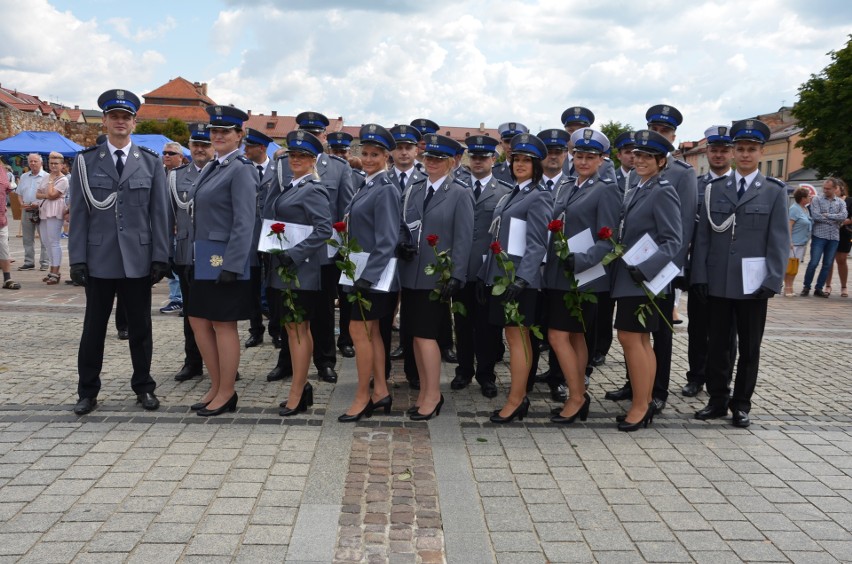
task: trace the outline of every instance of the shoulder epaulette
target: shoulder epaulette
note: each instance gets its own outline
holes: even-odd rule
[[[458,177],[454,177],[452,181],[467,189],[471,186],[462,179]]]
[[[658,181],[659,184],[664,186],[668,185],[672,185],[671,184],[667,179],[661,178]]]
[[[354,172],[359,175],[363,177],[366,177],[366,173],[362,170],[358,169],[353,169]]]
[[[235,157],[235,160],[242,162],[242,163],[254,166],[253,162],[243,155],[239,155]]]
[[[612,184],[616,182],[616,180],[606,176],[602,176],[598,178],[599,181],[604,183],[607,184]]]
[[[87,147],[79,151],[79,153],[85,153],[93,150],[99,147],[99,145],[92,145],[94,146]]]
[[[381,177],[381,184],[385,185],[386,184],[392,184],[391,180],[389,179],[387,175],[385,175]]]
[[[327,156],[342,163],[347,165],[349,164],[347,160],[339,156],[329,153],[323,153]]]
[[[781,187],[782,187],[786,188],[786,184],[784,182],[777,178],[773,177],[766,177],[766,180],[775,184]]]
[[[606,162],[612,162],[610,158],[610,157],[605,156],[604,158],[603,156],[603,160]]]
[[[422,182],[426,182],[426,181],[428,177],[424,176],[425,177],[414,180],[411,182],[406,185],[408,186],[412,186],[410,185],[417,184]]]
[[[684,161],[678,159],[674,159],[674,162],[686,169],[691,169],[694,167],[688,163]]]
[[[505,180],[499,179],[495,179],[497,183],[506,187],[510,189],[512,189],[515,187],[510,183],[506,182]]]
[[[718,182],[720,181],[725,182],[728,180],[729,180],[729,176],[721,176],[710,180],[710,184]]]
[[[161,155],[157,152],[147,147],[139,145],[136,145],[136,147],[143,151],[148,153],[158,158],[159,160],[160,156]]]
[[[189,166],[189,163],[186,163],[174,168],[174,169],[171,170],[177,171],[185,168]]]

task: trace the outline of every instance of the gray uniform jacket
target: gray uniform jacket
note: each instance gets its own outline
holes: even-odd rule
[[[679,200],[681,221],[681,248],[673,262],[677,267],[682,268],[686,265],[687,255],[695,226],[695,219],[697,211],[697,201],[698,195],[696,175],[692,166],[669,155],[667,168],[659,175],[666,180],[675,188]]]
[[[718,226],[731,215],[735,213],[735,224],[719,234],[712,229],[706,211],[701,214],[694,247],[691,284],[708,284],[709,295],[732,299],[748,299],[752,296],[743,294],[742,273],[742,258],[766,257],[767,275],[762,285],[780,293],[789,253],[790,237],[788,220],[786,186],[777,179],[765,177],[759,172],[742,198],[738,200],[734,174],[714,180],[706,189],[712,190],[709,213]]]
[[[273,179],[277,176],[277,161],[271,160],[267,166],[262,178],[259,180],[256,204],[255,221],[252,240],[252,249],[256,250],[258,245],[262,223],[264,205]],[[250,266],[255,267],[261,266],[256,252],[250,255]],[[252,163],[257,171],[257,163]]]
[[[514,179],[512,177],[510,169],[509,161],[508,159],[501,163],[495,164],[492,168],[492,175],[496,177],[499,180],[501,180],[513,186],[515,185]]]
[[[316,167],[321,182],[327,191],[331,216],[331,223],[341,221],[354,193],[352,170],[347,161],[337,156],[325,153],[321,153],[317,158]],[[286,155],[278,160],[278,165],[284,167],[285,176],[292,175]],[[331,258],[325,257],[322,264],[330,264],[334,262]]]
[[[175,176],[175,190],[171,193],[171,181],[169,177],[170,195],[170,233],[174,233],[175,239],[174,260],[175,264],[185,266],[191,265],[193,261],[192,240],[192,220],[187,209],[183,209],[181,205],[190,204],[192,187],[200,172],[194,164],[190,163],[169,172]]]
[[[493,219],[499,218],[499,230],[493,240],[497,240],[507,255],[511,218],[517,218],[527,222],[525,256],[508,255],[515,266],[515,276],[528,282],[530,289],[541,289],[541,263],[545,255],[547,243],[547,226],[552,215],[553,199],[551,192],[539,184],[530,183],[513,198],[507,194],[495,207]],[[504,275],[493,253],[489,252],[485,261],[479,270],[478,278],[493,286],[495,277]]]
[[[87,199],[79,173],[79,162],[74,162],[70,190],[70,203],[73,210],[73,227],[70,231],[69,252],[70,264],[86,263],[92,277],[111,279],[148,277],[152,262],[168,263],[170,237],[168,229],[168,198],[165,173],[159,156],[151,150],[132,144],[125,158],[124,169],[120,179],[107,144],[84,149],[76,158],[84,162],[90,191],[95,200],[103,201],[115,193],[115,202],[105,210],[98,209]]]
[[[621,209],[622,227],[619,239],[627,251],[647,232],[658,246],[657,252],[645,261],[637,266],[647,280],[653,279],[669,262],[673,262],[682,246],[681,235],[682,231],[679,200],[673,186],[660,175],[656,175],[640,188],[634,186],[626,195]],[[611,294],[613,298],[645,296],[644,290],[634,282],[627,269],[626,263],[620,258],[611,263]]]
[[[414,167],[410,175],[405,179],[406,188],[417,182],[428,179],[426,175],[415,167]],[[400,195],[403,191],[400,185],[399,180],[394,170],[392,169],[387,172],[387,176],[400,192]]]
[[[295,262],[299,285],[299,289],[308,291],[321,289],[320,267],[323,258],[327,258],[326,241],[331,238],[332,232],[327,191],[319,181],[311,178],[304,178],[294,187],[290,188],[286,180],[283,191],[276,176],[269,189],[262,214],[263,218],[279,221],[285,224],[284,236],[287,236],[286,224],[291,223],[313,226],[313,231],[307,238],[287,251]],[[272,267],[267,274],[267,285],[277,289],[286,288],[277,273],[277,264],[273,258]],[[291,285],[290,289],[298,289]]]
[[[621,207],[622,199],[618,192],[615,180],[601,177],[595,173],[582,187],[575,191],[576,179],[572,177],[564,177],[554,191],[553,219],[562,219],[564,223],[563,233],[569,239],[587,229],[591,231],[595,244],[584,253],[574,253],[575,272],[582,272],[600,263],[604,256],[612,250],[612,244],[607,240],[598,240],[597,235],[600,228],[605,226],[613,228],[617,225]],[[568,279],[564,273],[563,262],[559,259],[554,250],[555,237],[551,236],[547,254],[543,286],[549,289],[567,290],[571,289]],[[581,288],[594,292],[609,292],[609,275],[604,275]]]
[[[356,240],[366,253],[370,255],[361,277],[374,284],[378,281],[389,262],[394,256],[399,237],[400,217],[400,191],[393,185],[386,172],[380,172],[363,186],[352,198],[346,211],[349,234],[350,238]],[[391,293],[399,290],[398,276],[395,276],[390,288]],[[351,287],[344,285],[344,291],[351,291]]]
[[[492,237],[489,231],[496,206],[502,197],[508,195],[511,191],[513,186],[496,178],[492,175],[490,181],[482,187],[482,191],[478,200],[474,200],[474,212],[473,235],[467,273],[467,281],[472,282],[476,280],[478,272],[484,262],[483,258],[490,252],[489,246],[492,241]]]
[[[615,179],[617,183],[617,187],[623,199],[625,191],[625,187],[627,178],[627,174],[624,173],[620,166],[615,172]],[[635,181],[636,177],[636,173],[629,172],[628,174],[630,175],[631,181]]]
[[[252,248],[253,233],[257,201],[258,174],[254,164],[243,156],[235,153],[226,157],[220,165],[217,158],[206,165],[193,186],[193,240],[207,240],[227,243],[224,256],[223,269],[238,274],[242,274],[251,254],[256,254],[256,247]]]
[[[473,234],[474,216],[473,196],[469,188],[456,180],[449,174],[436,190],[425,210],[423,206],[428,187],[430,183],[428,179],[410,185],[402,197],[403,215],[403,228],[411,234],[410,242],[418,247],[417,255],[410,261],[400,261],[399,269],[401,286],[410,289],[430,290],[437,287],[438,274],[428,275],[423,271],[427,266],[436,262],[434,252],[427,242],[427,236],[433,234],[438,235],[437,252],[448,250],[453,263],[452,277],[466,283]],[[407,227],[414,223],[419,223],[419,227],[410,231]]]

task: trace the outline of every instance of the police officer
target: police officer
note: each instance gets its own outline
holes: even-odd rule
[[[758,169],[764,146],[770,135],[770,129],[761,121],[749,119],[736,122],[731,129],[736,169],[733,174],[713,180],[706,188],[705,203],[697,230],[693,262],[691,299],[707,298],[710,314],[710,332],[706,378],[710,399],[706,407],[698,411],[694,417],[701,420],[724,417],[731,410],[733,426],[749,427],[751,400],[757,381],[760,350],[769,298],[780,292],[789,250],[789,235],[786,186],[780,180],[765,177]],[[727,379],[730,368],[729,330],[735,323],[739,342],[739,353],[733,395],[728,400]],[[765,275],[757,288],[745,288],[743,270],[748,267],[744,260],[748,258],[764,259]]]
[[[411,121],[410,125],[417,129],[421,136],[427,134],[437,134],[440,126],[435,122],[426,118],[418,118]],[[422,139],[417,142],[418,149],[417,158],[415,161],[414,165],[421,173],[425,174],[424,166],[422,161],[423,153],[425,150],[425,143]]]
[[[104,144],[84,150],[77,157],[71,183],[71,207],[74,211],[74,225],[69,239],[70,273],[73,281],[86,288],[87,304],[78,356],[78,400],[73,411],[79,415],[89,413],[97,406],[106,330],[114,299],[117,294],[125,305],[133,372],[130,385],[145,410],[157,410],[159,401],[154,393],[156,385],[149,372],[152,356],[151,286],[163,278],[168,271],[169,244],[168,223],[168,197],[165,174],[159,156],[155,152],[131,143],[130,135],[136,125],[136,114],[140,106],[139,98],[130,91],[117,89],[105,92],[98,98],[98,106],[103,110],[108,139]]]
[[[568,107],[562,114],[561,119],[565,130],[570,136],[579,129],[590,127],[594,124],[595,118],[594,114],[590,109],[580,106]],[[604,154],[599,172],[600,177],[615,178],[615,172],[613,162]],[[573,156],[569,153],[568,157],[563,164],[563,171],[570,176],[574,176],[575,172],[573,169]]]
[[[246,127],[244,139],[244,155],[256,167],[259,182],[258,187],[256,214],[253,231],[253,242],[255,250],[260,236],[261,221],[261,214],[266,194],[274,174],[275,168],[267,154],[267,149],[274,140],[260,131]],[[249,336],[245,343],[246,348],[258,346],[263,342],[264,331],[262,305],[263,275],[259,253],[253,253],[250,260],[252,300],[252,308],[250,322]],[[269,333],[276,348],[281,348],[281,328],[270,307]]]
[[[619,190],[622,196],[625,194],[625,186],[633,168],[635,141],[633,131],[626,131],[617,136],[613,143],[618,155],[620,166],[615,173],[615,178]]]
[[[185,307],[191,299],[191,293],[187,270],[193,264],[192,243],[192,220],[189,214],[192,186],[197,179],[205,165],[213,159],[215,155],[205,123],[197,123],[190,126],[190,134],[189,147],[192,158],[191,162],[170,172],[168,179],[171,206],[170,207],[171,232],[175,234],[174,262],[177,268]],[[183,315],[185,360],[183,366],[173,379],[179,382],[188,380],[203,373],[202,359],[187,315]]]
[[[488,398],[496,397],[498,393],[494,368],[499,359],[498,353],[502,346],[502,336],[499,326],[488,323],[488,312],[486,307],[478,303],[475,298],[476,276],[489,250],[489,245],[492,239],[489,230],[495,207],[500,199],[511,192],[513,185],[494,178],[492,170],[500,141],[488,136],[479,135],[468,137],[465,141],[470,160],[471,186],[474,202],[473,236],[469,258],[466,283],[455,297],[466,307],[467,316],[454,315],[458,361],[454,378],[451,382],[451,388],[455,390],[464,389],[474,377],[481,388],[482,395]]]
[[[511,142],[514,136],[520,134],[529,132],[529,130],[524,124],[516,122],[507,122],[498,126],[498,130],[501,140],[501,146],[506,159],[503,162],[495,165],[492,169],[492,173],[497,179],[514,185],[514,180],[510,168],[512,146]]]

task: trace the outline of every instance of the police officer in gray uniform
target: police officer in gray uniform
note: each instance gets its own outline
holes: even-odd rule
[[[79,415],[88,413],[97,406],[106,331],[115,296],[119,295],[125,305],[133,370],[131,387],[145,410],[156,410],[160,403],[154,393],[156,385],[149,372],[152,356],[151,286],[163,278],[168,271],[169,244],[168,223],[168,197],[165,174],[158,154],[131,142],[130,135],[136,125],[136,113],[141,104],[138,97],[131,92],[121,89],[105,91],[97,101],[103,112],[108,138],[106,143],[82,151],[75,160],[71,183],[71,206],[74,211],[74,223],[69,242],[71,280],[86,288],[87,304],[78,356],[78,401],[73,410]]]
[[[579,106],[575,106],[566,109],[561,116],[561,121],[566,132],[571,135],[580,128],[587,128],[594,124],[595,118],[594,114],[590,109]],[[613,162],[605,155],[598,172],[601,178],[616,178]],[[575,172],[573,169],[573,157],[570,153],[563,164],[563,171],[570,176],[575,176]],[[572,150],[573,146],[568,148]]]
[[[397,146],[391,153],[394,160],[393,166],[387,175],[402,194],[412,184],[426,179],[426,174],[416,167],[417,161],[411,155],[417,151],[423,135],[416,127],[409,125],[397,125],[389,129]]]
[[[618,157],[621,164],[615,172],[615,178],[619,191],[623,197],[628,179],[631,175],[633,167],[633,156],[632,152],[635,147],[634,131],[626,131],[617,136],[612,145],[618,153]]]
[[[731,410],[733,426],[749,427],[751,400],[757,381],[760,350],[769,298],[780,292],[787,262],[790,237],[788,223],[786,186],[780,180],[764,177],[758,167],[763,151],[763,145],[770,137],[770,129],[757,119],[737,121],[731,128],[736,169],[733,174],[713,180],[706,188],[704,209],[698,224],[692,269],[691,299],[707,299],[710,312],[710,337],[708,350],[707,387],[710,399],[706,407],[696,413],[697,420],[724,417]],[[735,323],[739,340],[739,353],[733,395],[728,400],[727,379],[730,368],[729,329]],[[744,259],[765,259],[765,277],[746,293],[743,279]]]
[[[481,388],[482,395],[488,398],[496,397],[498,392],[494,370],[502,343],[502,336],[499,326],[488,323],[488,309],[475,300],[477,274],[482,265],[492,239],[489,231],[495,207],[502,197],[510,193],[513,186],[494,177],[491,171],[500,141],[488,136],[479,135],[468,137],[465,141],[470,159],[472,193],[474,200],[473,236],[469,258],[466,283],[455,298],[463,303],[467,311],[467,316],[454,315],[458,361],[451,387],[455,390],[464,389],[475,377]]]
[[[175,234],[175,247],[173,261],[178,272],[182,295],[185,306],[192,298],[187,270],[193,263],[192,240],[192,220],[189,214],[192,186],[206,164],[213,159],[215,153],[210,141],[209,133],[205,123],[191,124],[189,146],[192,158],[192,162],[171,171],[167,177],[170,195],[170,232]],[[203,362],[188,317],[183,316],[185,358],[183,366],[173,379],[179,382],[188,380],[203,373]]]
[[[427,134],[434,134],[439,132],[439,125],[435,122],[426,118],[418,118],[411,121],[410,125],[417,129],[421,136]],[[425,169],[421,160],[425,149],[425,142],[421,139],[418,143],[418,160],[415,160],[414,166],[420,173],[425,173]]]
[[[529,132],[529,129],[524,124],[516,122],[507,122],[498,126],[498,132],[501,138],[501,144],[505,158],[503,162],[495,165],[492,169],[492,173],[497,179],[514,185],[514,181],[510,169],[510,165],[512,150],[511,142],[514,136],[520,134]]]

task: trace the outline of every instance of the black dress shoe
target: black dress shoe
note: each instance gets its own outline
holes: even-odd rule
[[[654,408],[654,413],[657,414],[661,413],[665,409],[666,405],[666,401],[661,399],[656,398],[652,398],[652,404]]]
[[[696,382],[687,382],[682,389],[682,395],[685,397],[695,397],[699,393],[700,393],[704,385]]]
[[[377,402],[373,402],[371,397],[368,403],[368,409],[371,416],[374,411],[381,409],[383,410],[385,415],[389,415],[391,411],[393,399],[391,395],[389,394]]]
[[[648,424],[652,423],[655,412],[655,408],[653,402],[649,404],[645,414],[642,419],[634,423],[628,422],[625,418],[617,424],[617,430],[624,432],[632,432],[637,430],[641,427],[647,428]]]
[[[339,347],[341,354],[344,358],[353,358],[355,355],[355,351],[353,345],[343,345]]]
[[[409,419],[413,421],[426,421],[430,420],[434,416],[440,415],[440,411],[444,403],[444,398],[442,394],[439,401],[433,411],[427,414],[423,414],[419,412],[419,409],[409,416]]]
[[[582,421],[586,421],[589,413],[591,397],[586,393],[584,396],[584,405],[576,412],[570,416],[561,416],[561,409],[551,417],[551,422],[561,424],[572,424],[578,417]]]
[[[188,365],[184,365],[180,370],[174,377],[176,381],[180,382],[188,380],[195,376],[199,376],[203,374],[203,370],[199,367],[195,367]]]
[[[457,364],[458,362],[457,355],[451,348],[441,349],[441,354],[443,362]]]
[[[313,390],[312,386],[308,381],[304,387],[299,401],[296,407],[291,409],[287,407],[287,402],[285,401],[280,403],[279,405],[282,409],[279,411],[279,415],[283,417],[292,416],[302,412],[306,412],[308,407],[313,406]]]
[[[591,361],[591,365],[595,367],[601,366],[601,365],[605,364],[606,360],[606,359],[605,355],[598,353],[599,354],[595,354]]]
[[[321,367],[318,371],[319,378],[323,381],[329,383],[336,383],[339,377],[333,367]]]
[[[286,378],[292,377],[292,373],[291,369],[286,369],[280,366],[276,366],[268,373],[266,379],[270,382],[282,380]]]
[[[231,398],[224,404],[218,408],[210,410],[205,407],[197,411],[197,415],[205,417],[216,416],[221,414],[227,411],[232,413],[236,410],[238,399],[236,391]]]
[[[74,413],[77,415],[84,415],[91,412],[97,405],[97,398],[80,398],[73,408]]]
[[[276,335],[271,338],[273,346],[276,349],[280,349],[282,346],[282,337]]]
[[[129,334],[128,330],[124,329],[122,330],[118,330],[117,335],[119,340],[128,340],[129,338]]]
[[[550,393],[552,400],[556,402],[560,402],[564,403],[568,400],[567,388],[565,384],[561,384],[557,385],[550,385]]]
[[[632,385],[628,382],[623,386],[616,390],[609,391],[605,393],[605,399],[613,401],[620,401],[632,398]]]
[[[734,410],[733,413],[732,422],[735,427],[746,428],[750,426],[750,419],[748,413],[744,411],[740,410]]]
[[[493,398],[498,395],[498,391],[497,387],[495,383],[490,381],[482,384],[481,387],[481,392],[484,397],[489,398]]]
[[[210,402],[199,402],[192,404],[190,407],[191,411],[198,411],[205,408],[209,405]]]
[[[493,423],[503,424],[512,422],[516,418],[521,422],[527,415],[529,410],[530,404],[529,398],[525,396],[519,406],[508,416],[504,417],[500,416],[500,410],[495,410],[490,417],[490,421]]]
[[[142,404],[143,409],[151,411],[159,409],[160,403],[158,399],[153,392],[148,392],[144,393],[137,394],[137,402]]]
[[[726,417],[728,412],[727,406],[714,404],[710,403],[695,414],[695,418],[701,420],[706,420]]]
[[[461,390],[467,387],[471,383],[472,378],[461,375],[456,375],[450,383],[451,389],[456,390]]]
[[[263,335],[250,335],[248,339],[245,342],[245,348],[249,348],[259,346],[263,341]]]
[[[371,418],[372,414],[372,410],[370,409],[371,403],[369,399],[367,405],[359,412],[355,414],[350,415],[346,413],[343,414],[338,417],[338,421],[343,423],[358,422],[363,417]]]
[[[535,382],[538,383],[547,383],[550,377],[551,373],[551,369],[548,369],[540,373],[535,376]]]
[[[390,359],[394,360],[398,360],[403,358],[404,356],[404,351],[402,347],[401,346],[394,349],[390,352]]]

